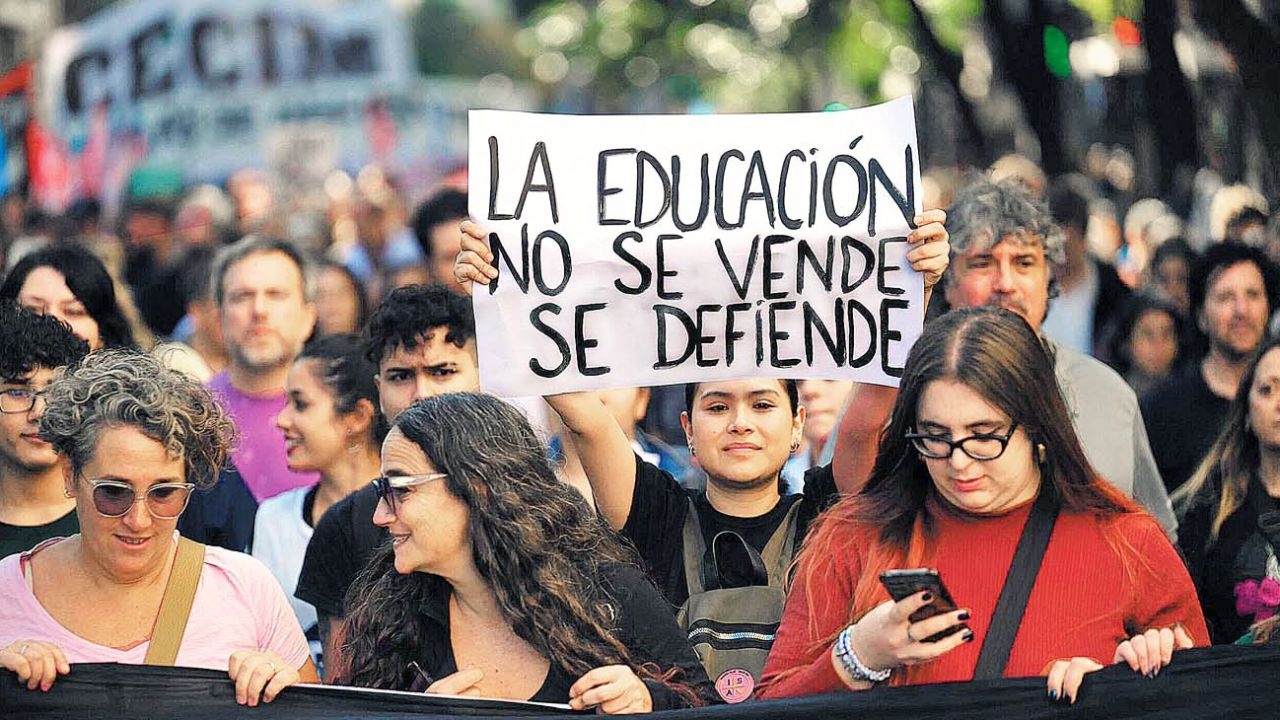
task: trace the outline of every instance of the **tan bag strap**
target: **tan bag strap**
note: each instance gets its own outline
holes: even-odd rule
[[[180,536],[171,573],[164,592],[148,649],[143,662],[145,665],[174,666],[193,603],[196,590],[203,566],[206,547],[201,544]]]

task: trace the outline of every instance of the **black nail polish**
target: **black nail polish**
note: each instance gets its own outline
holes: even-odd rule
[[[1048,690],[1048,695],[1050,699],[1056,701],[1058,698],[1058,694],[1056,690]]]
[[[922,600],[927,603],[932,602],[933,596],[931,592],[927,592],[922,596]]]
[[[967,610],[961,612],[958,616],[959,621],[966,621],[970,619],[970,614]]]
[[[962,640],[965,642],[971,642],[974,638],[974,633],[970,630],[965,630],[962,636]]]

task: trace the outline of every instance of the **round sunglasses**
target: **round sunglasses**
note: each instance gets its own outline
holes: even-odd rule
[[[111,518],[125,517],[140,499],[133,486],[126,482],[111,480],[89,481],[94,508],[100,515]],[[160,483],[150,486],[143,495],[147,509],[154,519],[169,520],[179,517],[188,504],[194,483]]]

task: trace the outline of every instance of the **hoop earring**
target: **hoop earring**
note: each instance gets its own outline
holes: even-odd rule
[[[691,456],[695,457],[697,456],[697,452],[691,440],[687,444],[688,449]]]
[[[793,456],[799,449],[801,444],[799,440],[794,440],[790,446],[790,452]]]

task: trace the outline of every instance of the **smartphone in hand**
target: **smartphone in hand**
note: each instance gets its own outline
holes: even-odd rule
[[[910,622],[918,622],[940,614],[955,611],[957,607],[949,592],[943,583],[937,570],[925,568],[889,570],[881,574],[880,579],[889,594],[896,602],[923,591],[929,591],[933,596],[933,600],[910,615]],[[923,642],[935,642],[966,628],[965,624],[958,624],[921,640]]]

